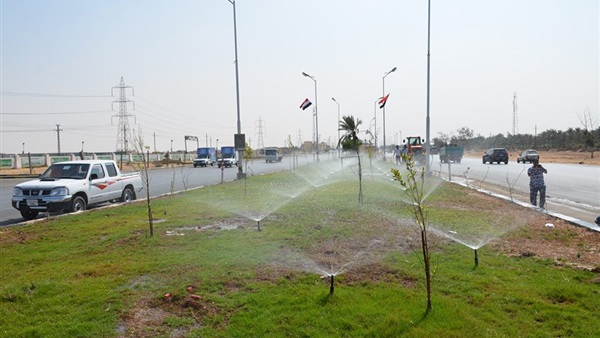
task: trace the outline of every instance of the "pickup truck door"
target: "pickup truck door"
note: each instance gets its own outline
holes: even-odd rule
[[[120,198],[122,193],[123,187],[123,183],[121,179],[121,176],[115,165],[112,163],[105,163],[107,178],[108,184],[107,191],[105,196],[107,200],[112,200]]]
[[[107,200],[106,196],[108,185],[109,187],[107,176],[103,166],[100,164],[94,164],[91,169],[90,176],[90,186],[89,199],[88,204],[98,203]]]

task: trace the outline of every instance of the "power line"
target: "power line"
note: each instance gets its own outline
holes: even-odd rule
[[[72,95],[58,94],[38,93],[16,92],[4,91],[0,91],[0,95],[7,96],[14,96],[37,97],[50,97],[71,98],[94,97],[98,98],[103,97],[113,97],[109,95]]]
[[[0,115],[74,115],[85,114],[89,114],[104,113],[111,112],[113,111],[103,110],[101,111],[90,111],[68,112],[49,112],[27,113],[23,112],[5,113],[0,113]]]

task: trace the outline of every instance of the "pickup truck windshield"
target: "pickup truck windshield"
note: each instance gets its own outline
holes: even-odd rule
[[[67,179],[85,179],[87,175],[89,168],[89,164],[52,164],[40,177],[40,179],[58,179],[62,178]]]

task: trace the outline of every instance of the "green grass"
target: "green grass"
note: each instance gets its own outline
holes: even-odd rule
[[[297,191],[300,183],[289,183],[286,172],[210,187],[152,201],[156,222],[154,236],[150,238],[144,202],[47,220],[33,225],[0,229],[0,337],[165,337],[174,336],[203,337],[529,337],[599,337],[600,291],[595,273],[555,266],[552,262],[530,257],[507,257],[487,246],[479,250],[479,267],[473,267],[473,250],[453,242],[436,241],[434,248],[433,310],[425,316],[425,288],[417,235],[410,244],[390,233],[399,228],[403,237],[415,233],[407,207],[400,200],[401,190],[389,182],[365,179],[365,206],[357,205],[357,180],[342,180],[326,186],[309,189],[294,199],[277,195],[278,190]],[[506,202],[486,200],[464,188],[443,184],[428,198],[430,222],[449,225],[463,232],[472,227],[476,233],[488,231],[481,223],[498,225],[519,223],[508,213],[501,213],[503,222],[494,222],[498,215],[480,213],[506,207]],[[281,256],[288,251],[317,261],[319,254],[339,265],[356,257],[374,238],[387,244],[378,254],[336,277],[335,294],[329,294],[329,282],[315,272],[298,269],[292,257]],[[261,221],[262,231],[257,231],[256,224],[234,213],[248,207],[271,214]],[[216,231],[196,228],[216,224],[239,224],[240,229]],[[194,299],[186,289],[190,286],[201,299]],[[168,236],[167,231],[176,231],[184,236]],[[276,200],[278,209],[271,210]]]

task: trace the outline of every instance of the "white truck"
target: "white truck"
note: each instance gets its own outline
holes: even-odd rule
[[[84,160],[82,161],[69,161],[52,164],[38,179],[16,185],[13,190],[12,205],[15,209],[19,210],[23,218],[27,220],[35,219],[40,212],[57,213],[83,211],[89,206],[106,202],[128,202],[136,199],[136,195],[144,188],[139,173],[121,173],[116,163],[108,160]]]
[[[265,151],[265,159],[266,163],[275,162],[281,162],[282,160],[282,154],[280,153],[278,148],[266,148]]]

